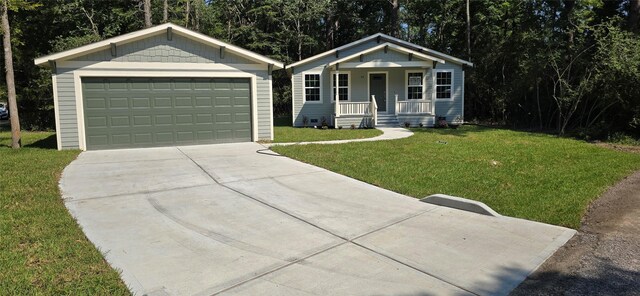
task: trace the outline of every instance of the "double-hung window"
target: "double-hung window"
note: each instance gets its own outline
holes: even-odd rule
[[[304,97],[306,102],[321,102],[321,93],[320,74],[304,74]]]
[[[332,95],[333,99],[335,102],[336,92],[336,81],[337,79],[337,95],[340,101],[349,101],[349,85],[350,79],[348,71],[347,73],[338,73],[338,78],[336,79],[336,73],[332,73],[332,84],[333,82]]]
[[[419,100],[423,99],[423,86],[424,88],[423,81],[424,81],[422,72],[407,72],[407,99],[412,100]]]
[[[436,74],[436,99],[452,99],[452,71],[437,71]]]

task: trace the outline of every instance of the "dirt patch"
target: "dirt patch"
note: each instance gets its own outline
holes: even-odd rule
[[[619,151],[635,153],[640,153],[640,146],[626,145],[615,144],[609,143],[599,142],[595,142],[594,145],[602,147]]]
[[[582,226],[574,237],[513,291],[510,295],[640,295],[640,170],[612,187],[597,200],[591,204],[582,222]]]

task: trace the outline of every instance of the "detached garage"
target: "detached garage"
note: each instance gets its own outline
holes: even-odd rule
[[[272,107],[272,88],[271,71],[283,68],[283,64],[274,60],[173,24],[165,24],[36,59],[35,64],[51,68],[52,74],[58,149],[76,149],[89,150],[152,147],[273,140]]]

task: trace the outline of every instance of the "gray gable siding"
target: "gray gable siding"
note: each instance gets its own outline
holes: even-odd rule
[[[57,81],[56,85],[58,94],[58,109],[60,121],[59,131],[61,139],[61,149],[79,149],[78,125],[75,96],[74,77],[72,69],[58,69],[56,77]]]
[[[267,71],[260,71],[255,73],[256,75],[257,104],[253,112],[257,112],[258,127],[258,138],[261,139],[270,140],[273,126],[272,121],[272,115],[271,113],[272,103],[269,95],[272,90],[270,81],[272,80]]]
[[[463,80],[462,78],[463,74],[462,67],[459,65],[449,63],[445,64],[438,64],[435,71],[444,69],[453,70],[453,100],[445,100],[435,99],[435,116],[446,116],[449,122],[453,121],[456,117],[460,116],[460,119],[463,119]]]
[[[226,50],[224,58],[220,58],[220,50],[205,44],[190,39],[173,33],[172,40],[167,40],[166,34],[160,34],[144,39],[135,41],[117,46],[117,57],[112,57],[110,49],[103,50],[86,55],[74,58],[75,61],[103,61],[126,62],[158,62],[181,63],[215,63],[238,64],[258,64],[251,60],[238,56]]]

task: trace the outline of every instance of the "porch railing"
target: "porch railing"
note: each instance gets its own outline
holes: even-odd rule
[[[335,111],[335,122],[336,126],[338,122],[337,119],[342,116],[357,115],[367,116],[371,116],[374,126],[377,125],[377,111],[378,107],[375,100],[375,96],[371,95],[371,101],[365,102],[338,102],[340,101],[334,103]]]
[[[371,114],[371,106],[370,102],[340,102],[339,105],[339,114],[342,115],[366,115]]]
[[[408,100],[406,101],[396,101],[396,114],[427,114],[432,113],[432,101],[414,100]]]

